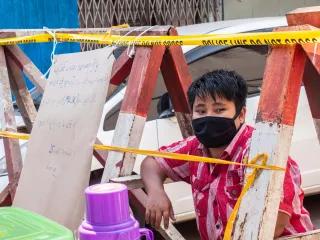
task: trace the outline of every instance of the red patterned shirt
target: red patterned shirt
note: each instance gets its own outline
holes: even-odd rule
[[[240,194],[244,182],[245,172],[245,167],[234,165],[224,165],[190,162],[179,161],[171,159],[156,158],[157,161],[166,172],[169,177],[176,181],[184,181],[191,184],[196,215],[197,224],[201,239],[205,240],[222,239],[227,221]],[[279,211],[284,212],[290,216],[290,223],[285,229],[282,235],[288,235],[312,230],[313,228],[308,211],[303,206],[303,202],[304,194],[301,188],[301,177],[297,163],[289,157],[283,187],[283,194],[280,205]],[[243,125],[240,129],[235,137],[222,154],[221,159],[230,160],[236,162],[242,162],[243,158],[248,156],[248,148],[250,144],[253,128],[247,125]],[[208,152],[198,140],[193,136],[165,147],[161,147],[159,151],[163,151],[200,156],[208,156]]]

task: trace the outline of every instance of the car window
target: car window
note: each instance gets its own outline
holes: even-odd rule
[[[193,62],[189,65],[189,69],[192,76],[193,80],[197,79],[205,73],[217,69],[222,69],[233,70],[237,72],[244,77],[248,84],[249,96],[251,95],[258,94],[262,83],[262,79],[268,50],[268,46],[240,46],[231,48],[218,52],[216,52],[198,60]]]

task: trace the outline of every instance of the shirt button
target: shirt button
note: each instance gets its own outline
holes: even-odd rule
[[[220,229],[220,224],[217,224],[215,225],[216,229]]]
[[[238,191],[234,189],[231,191],[231,193],[233,196],[237,196]]]

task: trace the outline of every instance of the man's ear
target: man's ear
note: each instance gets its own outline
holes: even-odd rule
[[[239,119],[241,124],[245,122],[245,118],[247,109],[245,105],[241,110],[240,114],[239,115]]]

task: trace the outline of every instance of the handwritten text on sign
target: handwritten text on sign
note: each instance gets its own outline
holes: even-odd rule
[[[32,131],[27,154],[20,180],[14,205],[42,214],[73,230],[77,228],[83,215],[84,199],[84,190],[88,183],[92,156],[92,147],[95,140],[105,100],[113,62],[114,60],[111,47],[87,52],[60,55],[56,56],[54,62],[34,126]]]

